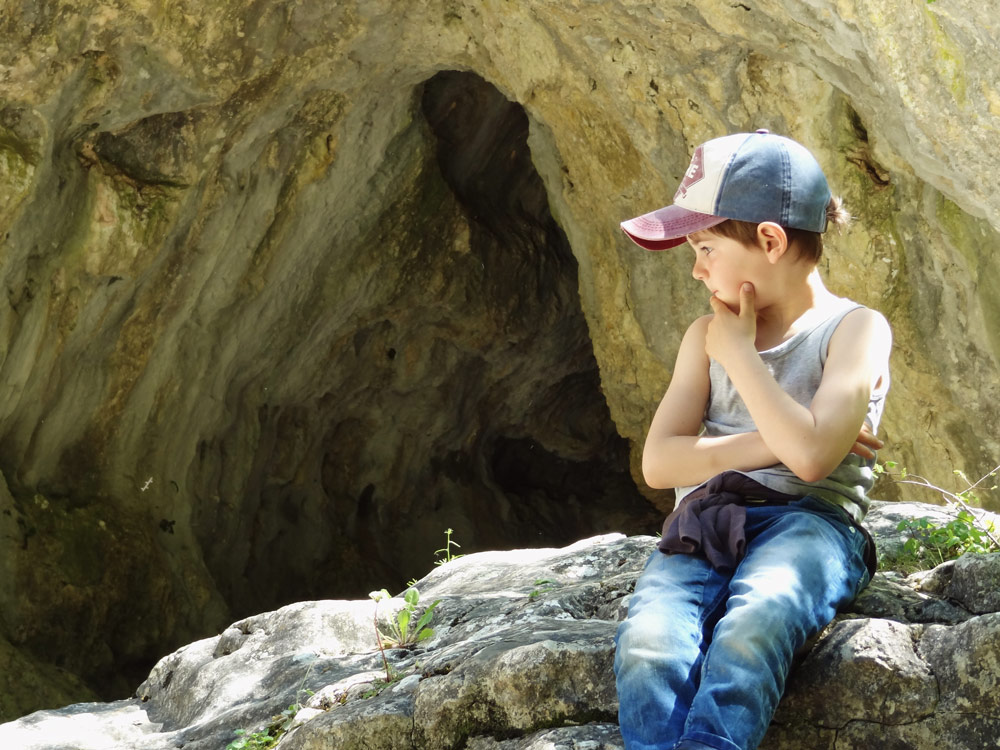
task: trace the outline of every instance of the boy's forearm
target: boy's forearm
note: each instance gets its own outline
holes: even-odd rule
[[[837,436],[819,434],[815,418],[810,409],[797,402],[779,386],[757,353],[753,351],[731,361],[727,370],[730,379],[746,405],[764,443],[773,453],[778,461],[784,464],[804,481],[818,481],[828,475],[848,453],[851,446],[846,444],[841,452]]]
[[[726,470],[750,471],[777,464],[778,460],[757,431],[726,436],[674,436],[647,441],[643,453],[643,472],[645,481],[651,488],[662,489],[700,484]]]

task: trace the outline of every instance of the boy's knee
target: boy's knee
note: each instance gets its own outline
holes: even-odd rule
[[[650,652],[659,648],[669,637],[669,632],[663,626],[659,619],[648,615],[631,616],[619,625],[616,637],[616,645],[619,653]]]
[[[685,636],[677,621],[652,613],[629,617],[620,625],[616,637],[616,663],[643,662],[647,663],[671,658],[675,655],[682,654],[698,649],[698,643]]]

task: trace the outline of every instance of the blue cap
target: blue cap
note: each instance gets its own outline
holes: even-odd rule
[[[827,209],[832,196],[825,175],[813,155],[802,145],[791,139],[760,130],[755,133],[740,133],[711,140],[698,146],[671,205],[624,222],[620,226],[635,243],[649,250],[661,250],[683,244],[686,235],[707,229],[728,219],[752,222],[774,222],[783,227],[824,233],[827,226]]]

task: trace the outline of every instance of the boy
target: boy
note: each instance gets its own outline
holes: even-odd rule
[[[760,131],[720,137],[698,146],[672,205],[621,224],[630,238],[645,249],[662,250],[688,241],[695,253],[693,273],[709,290],[712,313],[693,322],[682,339],[671,381],[651,424],[643,452],[643,476],[652,488],[676,488],[678,503],[630,599],[628,616],[618,629],[615,663],[621,732],[628,750],[753,750],[762,739],[782,693],[794,653],[868,583],[874,567],[874,547],[860,523],[868,507],[877,428],[889,382],[890,329],[880,314],[832,294],[823,286],[817,267],[828,222],[844,223],[848,217],[830,191],[820,166],[805,148],[790,139]]]

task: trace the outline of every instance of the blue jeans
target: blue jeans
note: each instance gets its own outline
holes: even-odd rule
[[[653,552],[630,600],[628,616],[617,631],[615,664],[621,732],[628,750],[754,750],[762,740],[782,694],[793,655],[866,586],[870,577],[863,558],[866,540],[837,507],[808,496],[789,505],[747,506],[746,527],[747,553],[734,572],[720,574],[702,556]]]

